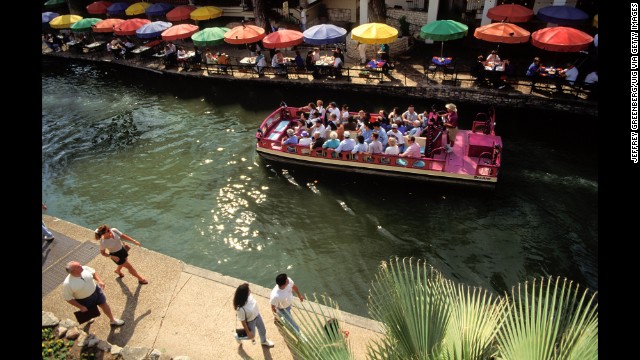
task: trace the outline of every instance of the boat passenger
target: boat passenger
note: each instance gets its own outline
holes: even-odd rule
[[[384,109],[380,109],[378,115],[378,120],[381,124],[381,126],[386,130],[384,131],[389,131],[391,123]]]
[[[328,148],[336,149],[340,144],[340,140],[339,142],[337,134],[335,131],[331,131],[330,136],[329,134],[330,139],[324,142],[325,143],[321,146],[325,149]]]
[[[373,130],[370,123],[367,122],[362,125],[358,131],[361,135],[363,135],[367,144],[370,144],[372,140],[373,140],[371,136],[373,132]]]
[[[346,151],[350,152],[354,149],[355,145],[355,141],[354,140],[350,138],[350,132],[345,130],[344,135],[344,140],[341,141],[339,145],[336,149],[336,152],[341,153],[339,152]]]
[[[355,131],[357,130],[356,122],[354,118],[352,116],[348,116],[343,123],[344,130]]]
[[[401,116],[403,121],[406,125],[412,126],[414,120],[419,120],[419,116],[415,109],[414,105],[409,105],[408,110],[404,112]]]
[[[413,126],[413,128],[408,132],[405,134],[411,136],[411,135],[415,136],[419,136],[423,130],[421,126],[421,122],[419,120],[415,120]]]
[[[381,127],[379,122],[374,122],[373,124],[374,132],[378,132],[380,141],[382,144],[384,149],[385,146],[386,147],[388,141],[388,137],[386,131],[382,128]]]
[[[334,102],[330,102],[326,110],[328,112],[326,113],[335,114],[337,119],[340,120],[342,116],[340,109],[338,109],[337,104]]]
[[[415,143],[415,137],[413,136],[409,136],[408,143],[409,145],[405,152],[399,154],[400,157],[421,158],[420,147],[419,145]]]
[[[379,135],[377,132],[373,132],[371,136],[372,141],[369,145],[369,153],[372,154],[379,154],[383,152],[383,146],[381,142],[379,140]]]
[[[341,119],[343,121],[347,121],[347,120],[350,116],[349,112],[349,108],[347,104],[343,104],[342,106],[342,110]]]
[[[319,116],[324,122],[326,118],[325,113],[326,115],[326,110],[323,106],[323,101],[321,100],[317,100],[316,103],[316,108],[320,115]]]
[[[314,125],[311,129],[311,134],[314,135],[315,133],[319,133],[321,137],[326,139],[326,129],[324,125],[323,125],[321,121],[316,121]]]
[[[281,140],[281,144],[284,145],[292,144],[294,145],[298,143],[298,139],[295,133],[294,129],[291,129],[291,128],[287,130],[287,136],[286,136]]]
[[[357,138],[357,143],[351,152],[354,154],[361,153],[367,153],[368,151],[368,145],[364,142],[364,138],[362,135],[358,135]]]
[[[390,155],[397,155],[400,153],[399,149],[397,145],[397,141],[395,137],[390,137],[388,143],[388,145],[384,152],[385,154]]]
[[[392,124],[391,127],[391,132],[387,133],[389,140],[393,137],[395,137],[397,141],[397,145],[399,149],[400,152],[403,152],[405,143],[404,138],[404,134],[398,130],[398,124]]]
[[[390,122],[395,122],[399,120],[402,121],[402,115],[398,107],[394,107],[391,113],[390,113],[388,117]]]
[[[321,137],[319,132],[317,132],[313,134],[313,141],[310,145],[310,149],[315,149],[322,148],[325,141],[325,139]]]
[[[301,135],[301,137],[298,141],[298,144],[307,146],[311,145],[312,140],[309,136],[309,133],[306,131],[302,131],[300,135]]]
[[[328,129],[331,128],[331,130],[337,130],[340,125],[340,122],[338,117],[334,114],[329,114],[326,128]],[[339,131],[338,135],[340,139],[342,134]]]

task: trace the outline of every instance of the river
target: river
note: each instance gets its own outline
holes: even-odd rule
[[[261,122],[281,101],[300,106],[320,98],[349,104],[351,110],[415,106],[419,112],[437,102],[328,91],[288,90],[272,84],[240,86],[174,78],[143,71],[93,65],[42,60],[42,195],[48,214],[92,229],[106,223],[140,240],[145,247],[194,265],[272,288],[276,274],[286,271],[305,294],[327,294],[339,303],[341,309],[367,317],[367,294],[381,261],[393,256],[421,258],[453,280],[501,293],[521,281],[548,275],[566,277],[594,290],[598,289],[598,199],[597,134],[589,130],[598,119],[527,109],[497,109],[497,132],[504,140],[503,163],[497,189],[490,191],[466,187],[399,182],[280,168],[264,162],[255,152],[255,131]],[[486,108],[457,102],[461,127],[469,128],[474,115]],[[570,132],[571,124],[583,124]]]

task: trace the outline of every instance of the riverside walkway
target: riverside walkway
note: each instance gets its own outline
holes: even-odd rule
[[[93,324],[81,326],[83,330],[120,347],[130,346],[161,350],[164,359],[182,355],[194,360],[227,359],[294,359],[278,326],[273,323],[269,304],[270,289],[254,284],[249,284],[267,328],[267,336],[276,344],[272,349],[246,341],[240,347],[233,338],[232,333],[239,324],[235,318],[232,301],[236,287],[245,281],[186,264],[181,261],[145,248],[133,245],[129,256],[137,270],[149,280],[148,285],[139,285],[137,280],[123,268],[124,278],[118,278],[114,272],[115,266],[113,262],[99,255],[98,244],[93,237],[93,230],[85,228],[51,216],[43,215],[43,219],[56,238],[51,242],[42,241],[42,310],[51,312],[60,319],[75,319],[73,312],[77,309],[66,302],[62,296],[62,283],[66,275],[65,266],[68,261],[77,261],[94,268],[105,284],[105,294],[115,317],[126,320],[122,327],[110,327],[108,318],[104,314],[97,318]],[[358,359],[364,359],[368,342],[381,336],[380,324],[370,319],[342,312],[345,330],[349,331],[349,341],[353,352]],[[294,296],[294,306],[300,302]],[[305,292],[305,297],[312,295]]]
[[[445,102],[454,99],[459,102],[465,102],[483,105],[490,104],[503,107],[522,108],[533,108],[594,116],[598,116],[598,102],[587,100],[587,93],[567,88],[564,93],[557,93],[547,84],[543,87],[532,89],[530,79],[519,75],[509,81],[509,86],[503,89],[479,86],[469,72],[470,66],[461,61],[454,74],[425,71],[425,62],[423,58],[407,55],[394,59],[395,68],[389,74],[375,73],[376,77],[359,77],[366,69],[349,56],[345,56],[345,68],[341,79],[328,78],[314,79],[310,71],[295,72],[291,71],[287,76],[277,75],[270,66],[265,67],[265,77],[258,77],[252,66],[240,66],[240,60],[249,55],[249,50],[226,44],[220,46],[210,47],[212,51],[225,53],[230,56],[231,71],[219,73],[212,64],[208,72],[204,64],[201,68],[188,71],[178,67],[166,68],[161,58],[134,56],[128,59],[116,59],[110,54],[102,50],[89,53],[79,53],[71,51],[52,52],[43,41],[42,48],[43,57],[50,58],[65,59],[129,67],[153,72],[158,74],[213,81],[224,82],[232,86],[245,86],[256,82],[263,83],[271,83],[291,88],[319,89],[371,93],[396,96],[403,96],[417,100],[428,98],[440,100]],[[181,40],[174,42],[178,46],[183,46],[189,50],[194,46]],[[300,48],[302,56],[306,54],[307,48]],[[528,60],[520,59],[521,64],[529,64]],[[289,50],[286,55],[293,56],[294,52]],[[329,53],[322,49],[321,54]]]

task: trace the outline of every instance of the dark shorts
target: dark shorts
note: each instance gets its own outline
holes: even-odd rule
[[[100,286],[96,286],[96,289],[93,294],[86,298],[82,299],[76,299],[78,303],[88,308],[89,308],[106,303],[106,298]]]
[[[124,247],[121,248],[121,249],[113,253],[110,253],[111,256],[116,256],[120,259],[119,260],[118,262],[114,261],[117,265],[122,265],[125,263],[128,256],[128,253]]]

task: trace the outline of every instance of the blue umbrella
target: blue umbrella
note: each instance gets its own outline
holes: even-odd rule
[[[574,7],[568,6],[549,6],[538,9],[537,16],[540,20],[561,25],[578,25],[589,19],[589,15],[585,12]]]
[[[113,4],[107,8],[107,14],[112,15],[116,15],[125,14],[125,11],[131,4],[124,2],[119,2]]]
[[[334,25],[328,24],[319,24],[321,25],[316,25],[309,28],[303,32],[303,36],[304,42],[309,44],[316,45],[333,44],[343,42],[345,41],[346,33],[347,33],[346,29]]]
[[[163,15],[173,8],[173,5],[166,3],[154,3],[145,10],[146,15],[149,16],[159,16]]]
[[[61,15],[60,14],[53,12],[43,12],[42,15],[42,23],[49,23],[52,19],[57,17]]]
[[[174,25],[169,22],[160,21],[156,21],[144,25],[140,27],[140,28],[136,30],[136,36],[140,38],[152,38],[161,36],[161,33]]]

